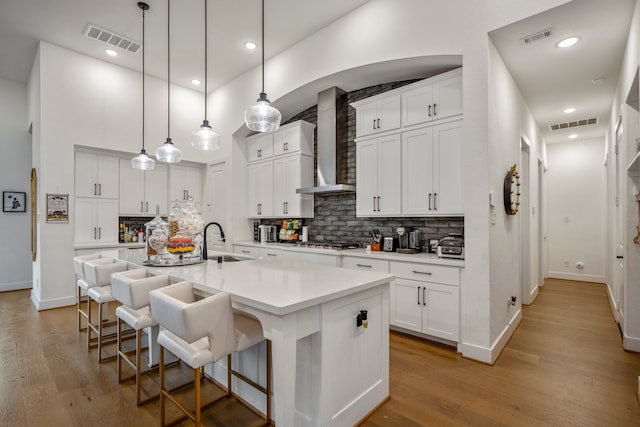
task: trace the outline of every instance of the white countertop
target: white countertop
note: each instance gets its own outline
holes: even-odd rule
[[[144,250],[127,249],[101,251],[103,255],[120,259],[161,274],[167,274],[174,280],[185,280],[193,282],[199,290],[212,293],[224,291],[229,293],[235,301],[278,315],[283,315],[339,298],[390,282],[395,277],[391,274],[361,271],[301,262],[256,259],[247,261],[217,263],[217,255],[238,255],[213,251],[209,252],[210,259],[202,263],[188,266],[168,267],[143,266],[142,262],[147,259]]]
[[[365,258],[380,259],[394,261],[412,262],[452,266],[464,268],[464,259],[441,258],[433,253],[404,254],[395,252],[376,251],[368,252],[364,248],[352,249],[335,249],[313,248],[298,245],[291,243],[263,243],[251,241],[241,241],[232,243],[236,245],[263,248],[269,248],[278,249],[284,251],[290,251],[331,255],[338,256],[353,256]]]

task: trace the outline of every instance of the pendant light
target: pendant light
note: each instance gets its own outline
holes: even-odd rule
[[[271,132],[276,130],[279,128],[281,120],[281,113],[274,107],[270,103],[264,90],[264,0],[262,0],[262,91],[260,94],[256,104],[250,107],[245,110],[245,118],[246,126],[251,130],[259,132]]]
[[[150,170],[154,169],[155,163],[153,159],[148,156],[144,148],[145,136],[144,123],[145,125],[145,45],[145,11],[149,10],[149,4],[142,2],[138,2],[137,5],[142,11],[142,148],[139,155],[131,159],[132,168],[140,170]]]
[[[167,97],[168,101],[167,135],[167,139],[163,145],[157,149],[155,153],[158,160],[167,163],[178,163],[181,159],[182,153],[172,142],[170,136],[170,94],[171,90],[170,71],[170,0],[167,0],[167,4],[168,8],[167,13],[167,56],[168,72],[167,77],[168,93]]]
[[[208,77],[207,70],[208,61],[207,50],[207,38],[208,34],[207,29],[207,19],[208,15],[207,6],[208,1],[204,0],[204,15],[205,19],[204,30],[204,59],[205,65],[204,70],[205,74],[204,85],[205,98],[204,105],[204,119],[200,128],[191,134],[191,143],[194,148],[205,150],[214,150],[219,149],[220,141],[220,137],[217,133],[213,131],[207,119],[207,81]]]

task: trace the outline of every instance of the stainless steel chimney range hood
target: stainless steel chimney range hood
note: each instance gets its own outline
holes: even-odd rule
[[[335,86],[318,93],[317,132],[317,186],[296,189],[296,193],[311,194],[346,193],[356,191],[355,185],[346,184],[348,171],[347,162],[348,143],[347,128],[347,119],[348,106],[346,92]]]

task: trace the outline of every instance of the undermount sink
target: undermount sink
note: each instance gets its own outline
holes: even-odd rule
[[[254,259],[252,258],[245,257],[230,255],[223,255],[225,256],[220,256],[216,257],[219,263],[220,262],[231,262],[246,261]]]

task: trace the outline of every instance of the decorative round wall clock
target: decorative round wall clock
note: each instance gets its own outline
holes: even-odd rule
[[[516,168],[516,164],[514,164],[508,170],[504,180],[504,202],[505,210],[508,215],[514,215],[518,213],[520,202],[520,176]]]

